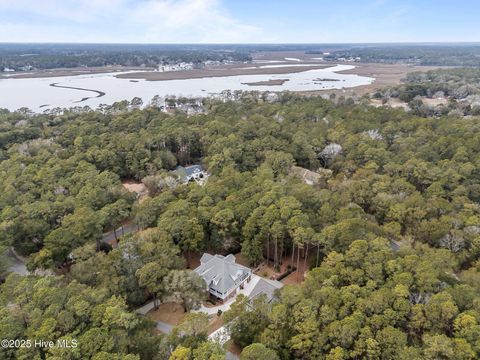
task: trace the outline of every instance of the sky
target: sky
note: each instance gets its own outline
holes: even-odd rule
[[[480,1],[476,0],[256,0],[0,0],[0,42],[69,42],[92,43],[365,43],[388,42],[480,42]]]

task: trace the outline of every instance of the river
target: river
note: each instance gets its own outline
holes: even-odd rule
[[[24,107],[36,112],[40,112],[57,107],[66,108],[77,106],[88,106],[95,108],[102,104],[111,104],[117,101],[128,100],[138,96],[147,104],[156,94],[162,97],[170,95],[193,97],[204,97],[219,93],[224,90],[293,91],[308,91],[349,88],[373,83],[373,78],[341,73],[341,71],[350,70],[355,66],[347,65],[337,65],[331,67],[294,73],[255,75],[243,75],[176,80],[154,81],[121,79],[116,77],[119,73],[111,73],[80,75],[49,78],[32,78],[20,79],[6,78],[0,79],[0,108],[5,108],[12,111]],[[267,82],[271,80],[286,80],[283,84],[273,85],[252,86],[247,83]]]

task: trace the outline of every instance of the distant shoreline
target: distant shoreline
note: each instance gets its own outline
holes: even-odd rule
[[[318,70],[333,67],[337,64],[318,63],[318,66],[310,66],[313,64],[305,64],[309,66],[299,66],[298,62],[295,66],[289,66],[286,63],[284,67],[266,68],[259,67],[268,64],[254,63],[256,65],[245,69],[245,64],[238,64],[235,66],[227,66],[216,68],[187,70],[183,71],[161,72],[152,71],[132,72],[116,75],[117,78],[128,79],[133,79],[151,81],[157,81],[180,80],[219,77],[250,75],[289,74],[303,72],[311,70]]]
[[[19,79],[42,78],[51,78],[69,76],[76,76],[98,74],[102,74],[119,72],[132,71],[138,71],[153,70],[153,68],[133,67],[128,67],[116,66],[112,67],[102,66],[103,67],[79,68],[62,68],[46,70],[38,70],[30,72],[0,73],[0,79]]]

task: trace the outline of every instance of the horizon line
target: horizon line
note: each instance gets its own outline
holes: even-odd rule
[[[237,43],[231,42],[213,42],[209,43],[197,42],[192,43],[184,42],[161,43],[145,42],[83,42],[74,42],[76,41],[68,42],[44,41],[32,42],[24,41],[20,42],[0,41],[0,45],[11,45],[15,44],[36,45],[58,45],[63,44],[86,45],[263,45],[263,46],[267,45],[276,46],[280,45],[287,46],[314,45],[453,45],[457,44],[466,45],[480,45],[480,41],[448,41],[444,42],[440,41],[419,41],[409,42],[405,41],[401,42],[322,42],[284,42],[286,43],[278,42],[279,43],[261,42],[256,43],[242,42]]]

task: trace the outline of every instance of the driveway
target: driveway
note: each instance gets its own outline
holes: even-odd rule
[[[25,264],[25,259],[22,257],[16,254],[12,248],[11,247],[8,251],[9,261],[10,259],[10,265],[8,269],[8,272],[16,273],[24,276],[29,274],[29,272],[26,267]]]
[[[237,355],[229,351],[227,351],[226,354],[226,360],[237,360],[240,358]]]
[[[222,345],[226,343],[230,338],[230,334],[228,330],[225,326],[222,326],[208,336],[210,340],[220,343]]]
[[[123,231],[121,226],[116,229],[117,239],[120,239],[122,236],[138,231],[138,230],[137,226],[131,223],[130,223],[123,225]],[[102,242],[108,243],[115,242],[115,233],[113,230],[111,231],[103,234],[102,238]]]
[[[12,273],[16,273],[25,276],[30,274],[25,265],[26,260],[22,257],[16,254],[11,247],[8,251],[9,261],[10,259],[10,265],[7,271]],[[138,231],[138,229],[136,225],[130,223],[123,226],[123,231],[121,226],[116,230],[118,240],[124,235]],[[102,237],[102,242],[109,243],[115,242],[115,236],[114,231],[107,232],[109,233],[104,233]]]
[[[222,326],[211,334],[208,337],[210,341],[216,342],[223,346],[226,343],[230,340],[230,335],[228,329],[224,326]],[[237,355],[227,350],[226,353],[226,359],[229,360],[238,360],[239,358]]]
[[[227,328],[224,325],[208,336],[211,341],[217,342],[223,345],[230,340],[230,335]],[[210,307],[205,307],[203,304],[200,309],[193,311],[204,312],[210,315],[216,314],[220,310],[223,312],[229,310],[231,305],[235,300],[236,296],[224,303],[218,306]],[[248,297],[259,281],[261,277],[255,274],[253,274],[250,282],[245,284],[244,289],[237,289],[237,295],[242,294]],[[237,355],[227,350],[226,355],[226,360],[238,360],[239,358]]]
[[[218,329],[208,336],[210,340],[219,342],[222,345],[229,340],[230,336],[228,333],[226,328],[223,326]],[[161,321],[156,321],[156,328],[160,331],[165,334],[169,334],[173,330],[174,326],[165,322]],[[152,301],[137,309],[136,313],[141,315],[145,315],[154,308]],[[239,358],[237,355],[227,350],[226,355],[226,360],[238,360]]]
[[[156,328],[165,334],[168,334],[173,330],[174,326],[165,322],[161,321],[155,320],[156,324]],[[150,302],[135,310],[136,313],[144,316],[154,308],[154,304],[152,300],[151,302]]]
[[[238,294],[242,294],[248,297],[257,284],[261,277],[255,274],[251,274],[252,277],[249,283],[245,283],[244,289],[237,289],[237,294],[233,297],[222,304],[217,306],[207,307],[202,304],[198,310],[193,310],[196,312],[202,312],[206,313],[210,315],[217,314],[218,310],[224,312],[228,310],[235,300]]]
[[[168,334],[173,330],[174,326],[165,322],[161,321],[156,321],[156,328],[160,331],[165,334]]]
[[[134,311],[138,314],[143,315],[145,316],[149,311],[153,310],[154,306],[154,304],[153,300],[148,303],[137,309]]]

